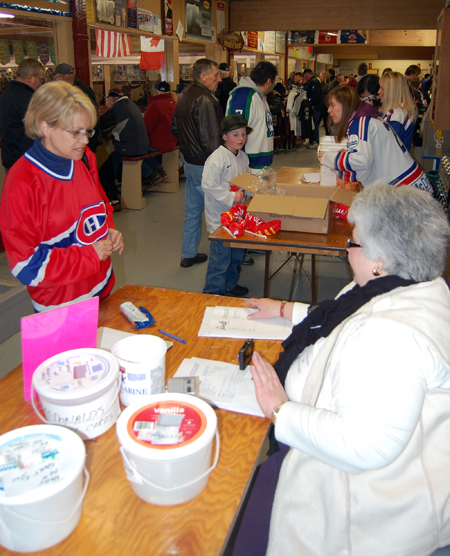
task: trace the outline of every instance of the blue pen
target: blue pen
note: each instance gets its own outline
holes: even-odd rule
[[[184,344],[186,344],[186,340],[184,340],[176,336],[162,330],[159,330],[160,333],[167,336]]]

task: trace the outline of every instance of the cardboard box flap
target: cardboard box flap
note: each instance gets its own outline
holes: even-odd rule
[[[323,199],[300,197],[278,196],[260,195],[256,194],[253,198],[248,209],[252,212],[271,214],[275,219],[277,214],[284,215],[288,215],[303,218],[315,218],[324,219],[328,206],[328,199]]]
[[[252,193],[256,193],[257,189],[257,186],[259,186],[259,179],[254,175],[248,172],[246,172],[239,175],[232,179],[227,182]]]
[[[336,187],[334,192],[330,200],[334,202],[341,203],[347,206],[351,206],[356,194],[350,190],[344,189],[340,187]]]

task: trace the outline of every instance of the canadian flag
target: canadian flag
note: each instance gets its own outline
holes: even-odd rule
[[[165,63],[164,50],[164,39],[160,39],[155,37],[141,37],[141,51],[140,68],[146,70],[158,70],[164,68]]]
[[[95,29],[96,37],[96,55],[102,57],[108,57],[127,56],[132,54],[130,35],[123,33]]]

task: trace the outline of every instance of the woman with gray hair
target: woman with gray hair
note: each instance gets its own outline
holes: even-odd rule
[[[450,542],[450,482],[448,478],[450,459],[450,346],[448,335],[450,319],[450,291],[442,278],[450,235],[450,228],[443,210],[429,194],[415,189],[376,185],[358,194],[349,212],[349,221],[354,224],[353,237],[346,243],[355,280],[340,292],[336,299],[324,301],[315,306],[264,299],[248,299],[248,305],[258,310],[248,318],[286,317],[298,324],[283,345],[284,349],[274,367],[255,351],[251,369],[260,408],[273,423],[279,450],[261,465],[232,554],[326,556],[345,555],[422,556]],[[263,531],[270,529],[270,535],[264,539]]]
[[[89,98],[78,88],[61,81],[55,81],[42,86],[33,94],[24,122],[27,135],[34,140],[33,146],[12,167],[6,178],[0,208],[0,228],[12,274],[27,286],[36,313],[96,296],[103,298],[110,294],[114,285],[114,275],[110,257],[113,251],[123,252],[122,234],[114,228],[111,206],[99,182],[95,156],[87,147],[88,140],[93,136],[97,113]]]

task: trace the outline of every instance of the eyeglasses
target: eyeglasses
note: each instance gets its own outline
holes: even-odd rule
[[[38,79],[41,83],[42,84],[46,83],[45,82],[45,78],[42,78],[35,74],[34,75],[33,73],[34,77],[38,78]]]
[[[78,140],[86,136],[89,139],[93,137],[95,133],[95,129],[88,129],[84,132],[80,131],[77,131],[67,130],[63,128],[59,128],[73,135],[74,139]]]
[[[360,248],[361,246],[361,245],[353,241],[353,238],[348,238],[346,241],[346,247],[349,248]]]

